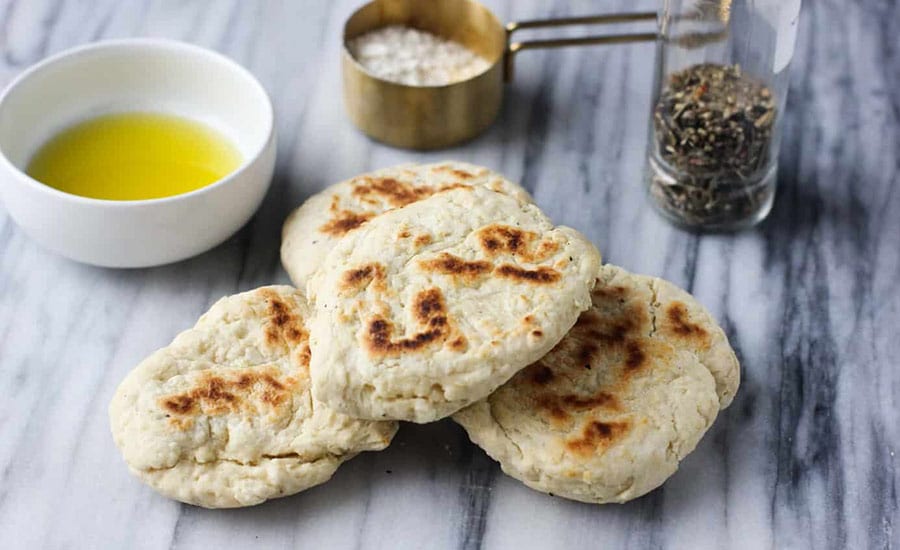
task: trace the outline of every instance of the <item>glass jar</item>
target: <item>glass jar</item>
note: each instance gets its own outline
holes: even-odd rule
[[[661,214],[680,226],[701,230],[732,230],[752,226],[767,217],[774,200],[780,131],[788,84],[788,69],[793,53],[801,0],[663,0],[658,19],[659,27],[646,176],[650,200]]]

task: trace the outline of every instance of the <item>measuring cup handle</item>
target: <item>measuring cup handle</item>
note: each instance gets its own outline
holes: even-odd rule
[[[521,29],[598,24],[616,24],[651,20],[656,21],[657,17],[657,12],[637,12],[630,13],[534,20],[511,22],[506,25],[506,35],[507,45],[504,57],[504,80],[508,82],[512,80],[514,72],[514,58],[516,53],[523,50],[545,48],[552,48],[572,46],[628,43],[657,40],[657,32],[614,35],[599,35],[573,38],[536,40],[516,42],[511,41],[513,32]]]

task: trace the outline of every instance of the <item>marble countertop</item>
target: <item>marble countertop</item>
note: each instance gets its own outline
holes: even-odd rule
[[[0,206],[0,548],[155,548],[276,547],[345,548],[895,548],[900,546],[900,476],[897,472],[900,431],[900,72],[900,3],[883,0],[807,0],[802,13],[780,164],[780,187],[773,213],[759,228],[732,236],[697,236],[674,229],[650,210],[641,187],[653,45],[523,52],[499,122],[484,136],[455,150],[421,154],[387,148],[362,137],[346,120],[341,102],[338,58],[340,25],[361,0],[240,2],[0,0],[0,85],[47,54],[97,39],[132,36],[163,36],[195,42],[234,57],[260,78],[276,104],[280,145],[275,183],[257,216],[228,242],[195,259],[156,269],[121,271],[82,266],[43,251],[18,230]],[[692,291],[720,319],[743,362],[744,381],[736,400],[664,487],[626,505],[591,506],[542,495],[507,477],[449,421],[423,426],[405,425],[388,451],[361,455],[341,468],[331,482],[299,495],[243,510],[210,511],[162,499],[129,475],[109,435],[106,407],[117,384],[137,362],[195,321],[219,296],[288,280],[278,261],[279,230],[287,212],[314,191],[359,172],[404,161],[455,158],[490,166],[523,183],[552,218],[587,233],[612,263],[670,279]],[[504,19],[620,10],[635,3],[624,0],[556,2],[497,0],[487,2]]]

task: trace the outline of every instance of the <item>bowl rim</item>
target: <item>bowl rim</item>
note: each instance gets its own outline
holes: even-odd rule
[[[59,190],[37,180],[11,162],[0,146],[0,165],[11,171],[28,186],[53,197],[90,205],[108,207],[130,207],[168,203],[212,192],[216,188],[226,185],[248,170],[267,150],[273,141],[275,131],[274,110],[270,97],[260,82],[251,72],[236,61],[221,53],[192,43],[166,38],[123,38],[97,41],[73,47],[47,57],[29,67],[14,78],[0,93],[0,114],[8,96],[13,90],[35,74],[50,66],[68,59],[92,53],[97,50],[112,49],[136,50],[141,49],[158,49],[195,54],[205,57],[209,61],[223,65],[249,82],[262,98],[267,127],[266,136],[252,153],[246,157],[240,166],[215,182],[188,192],[158,198],[127,200],[101,199],[83,196]]]

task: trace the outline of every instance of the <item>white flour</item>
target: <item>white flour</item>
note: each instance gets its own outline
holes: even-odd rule
[[[459,43],[445,39],[430,33],[398,25],[393,25],[370,31],[355,38],[349,44],[350,53],[368,72],[382,79],[413,86],[439,86],[468,79],[488,69],[490,65],[486,60]]]

